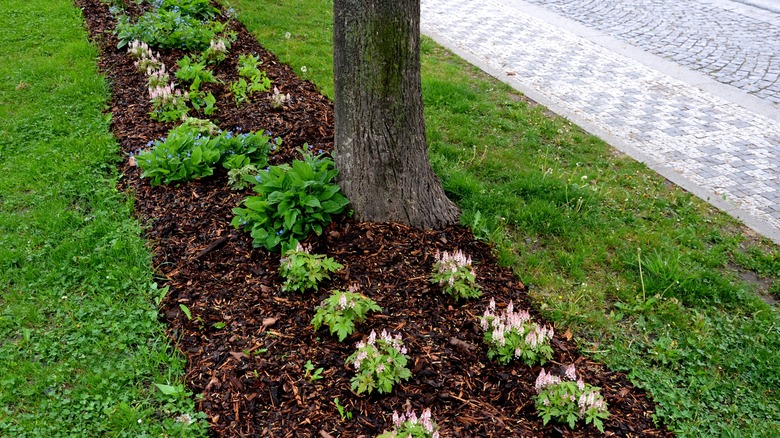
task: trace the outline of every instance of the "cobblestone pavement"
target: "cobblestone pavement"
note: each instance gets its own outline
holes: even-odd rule
[[[695,86],[658,71],[642,63],[524,12],[526,3],[519,0],[422,0],[422,31],[482,68],[641,161],[671,180],[742,220],[754,229],[780,243],[780,123],[777,114],[767,117]],[[626,3],[643,4],[648,0]],[[770,103],[770,111],[777,107]]]
[[[725,84],[730,85],[780,105],[780,15],[767,11],[748,16],[728,7],[725,1],[716,2],[703,0],[526,0],[565,17],[579,22],[655,54],[704,73]]]

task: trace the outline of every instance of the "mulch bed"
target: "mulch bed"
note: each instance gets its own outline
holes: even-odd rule
[[[373,437],[390,427],[393,410],[402,411],[408,400],[414,408],[430,407],[444,437],[599,436],[597,429],[581,424],[573,431],[562,425],[543,425],[533,406],[534,382],[541,369],[517,363],[502,367],[488,360],[477,321],[492,296],[501,305],[513,301],[516,307],[530,308],[525,286],[509,270],[499,267],[489,247],[460,226],[439,230],[422,230],[391,223],[362,223],[341,217],[320,236],[309,239],[315,253],[327,254],[346,266],[314,294],[283,293],[277,271],[280,255],[253,248],[249,234],[230,227],[231,209],[252,192],[229,190],[224,170],[208,178],[178,185],[152,187],[126,159],[121,163],[121,189],[133,193],[138,217],[147,227],[146,236],[153,246],[155,269],[170,288],[160,316],[169,326],[168,333],[188,359],[186,382],[194,393],[203,395],[198,407],[208,415],[213,436],[324,437]],[[217,98],[215,119],[222,130],[265,130],[283,139],[283,145],[271,158],[272,165],[290,161],[304,143],[327,152],[333,148],[333,111],[331,102],[260,46],[240,23],[230,22],[239,35],[229,58],[214,71],[221,79],[233,80],[238,53],[256,53],[273,84],[293,99],[284,111],[272,111],[267,94],[237,108],[225,85],[211,84],[204,88]],[[152,140],[165,136],[171,125],[151,121],[144,75],[138,74],[125,50],[116,49],[115,22],[106,5],[98,0],[75,0],[84,13],[89,34],[100,50],[99,69],[106,75],[114,93],[109,107],[113,115],[112,129],[126,158]],[[573,342],[558,334],[554,340],[554,360],[545,367],[548,371],[573,362],[586,382],[601,387],[612,416],[604,423],[608,436],[672,436],[668,430],[656,428],[651,418],[654,407],[645,392],[630,385],[624,374],[613,372],[581,355]],[[385,329],[402,334],[410,356],[411,379],[396,386],[390,395],[356,395],[349,390],[353,371],[344,364],[356,342],[373,330]],[[342,344],[322,330],[315,333],[310,324],[316,305],[334,289],[344,290],[355,284],[385,310],[382,314],[373,314]],[[484,298],[456,303],[428,281],[435,252],[458,248],[472,256]],[[310,383],[303,366],[309,361],[324,369],[323,378]],[[185,53],[171,49],[160,53],[169,69]],[[333,401],[335,397],[354,417],[343,421]],[[179,304],[191,309],[192,319],[186,318]]]

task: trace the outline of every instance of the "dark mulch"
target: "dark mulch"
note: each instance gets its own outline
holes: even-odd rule
[[[510,271],[499,267],[489,248],[461,226],[436,231],[415,229],[395,224],[360,223],[341,217],[322,236],[310,239],[315,252],[328,254],[347,267],[314,294],[281,293],[277,268],[280,256],[252,247],[250,236],[229,226],[232,208],[250,192],[238,193],[227,188],[225,173],[219,171],[212,177],[176,186],[151,187],[125,159],[121,165],[121,188],[135,194],[137,215],[148,227],[146,235],[152,243],[157,271],[171,288],[160,315],[188,361],[187,384],[195,393],[204,395],[198,406],[208,415],[214,436],[272,436],[276,437],[331,436],[375,436],[389,426],[392,413],[410,401],[415,408],[430,407],[444,437],[599,436],[597,429],[581,425],[575,432],[562,425],[543,425],[533,408],[534,382],[542,367],[500,366],[488,361],[477,321],[492,296],[501,305],[513,300],[517,307],[530,307],[525,288]],[[215,118],[222,129],[265,130],[283,138],[283,147],[272,158],[273,163],[289,161],[304,143],[327,152],[333,147],[333,112],[331,103],[258,44],[240,23],[230,23],[239,35],[230,58],[215,71],[221,79],[233,78],[238,53],[258,53],[269,76],[281,92],[292,94],[292,103],[283,111],[272,111],[266,95],[237,108],[224,85],[208,85],[218,101]],[[151,121],[143,76],[135,72],[132,62],[111,33],[115,23],[106,4],[96,0],[75,0],[83,10],[89,33],[101,51],[98,65],[112,86],[112,129],[126,156],[165,134],[171,126]],[[630,385],[624,374],[613,372],[581,355],[572,342],[556,334],[554,360],[547,369],[574,362],[587,382],[601,387],[612,414],[605,424],[608,436],[670,436],[670,432],[655,427],[652,420],[653,405],[645,392]],[[374,329],[401,333],[410,352],[413,377],[388,395],[358,396],[349,390],[353,372],[344,364],[356,341]],[[354,284],[380,304],[385,313],[372,315],[347,342],[339,343],[323,331],[315,333],[309,324],[317,304],[334,288],[344,289]],[[427,281],[435,251],[460,248],[473,257],[484,298],[457,304]],[[323,378],[312,382],[303,376],[307,360],[324,369]],[[163,61],[170,69],[183,52],[162,50]],[[355,417],[343,421],[333,402],[336,397]],[[189,321],[179,306],[184,303],[193,315]],[[213,324],[226,323],[220,330]]]

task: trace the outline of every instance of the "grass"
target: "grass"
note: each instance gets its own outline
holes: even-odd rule
[[[108,98],[108,85],[95,69],[96,49],[88,44],[80,12],[69,0],[5,0],[0,18],[0,291],[0,436],[151,436],[197,434],[205,431],[203,420],[190,425],[174,419],[185,412],[195,418],[194,402],[181,384],[184,362],[168,344],[154,304],[166,291],[156,289],[151,272],[150,255],[140,235],[141,227],[132,217],[132,201],[116,190],[118,146],[109,132],[109,118],[102,113]]]
[[[494,242],[500,263],[513,267],[544,314],[559,326],[571,330],[587,354],[629,375],[632,381],[650,392],[658,404],[656,417],[682,436],[780,436],[780,360],[780,313],[760,296],[780,292],[780,247],[745,230],[739,223],[563,119],[551,115],[516,92],[426,39],[422,43],[423,87],[431,160],[449,195],[463,209],[462,222],[472,228],[477,236]],[[332,0],[277,0],[262,2],[234,0],[240,18],[265,46],[298,71],[303,67],[325,95],[333,96],[332,59]]]

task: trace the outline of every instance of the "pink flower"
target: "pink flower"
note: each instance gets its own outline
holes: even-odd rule
[[[566,367],[565,371],[565,375],[568,379],[573,381],[577,380],[576,371],[574,364],[571,364]]]

